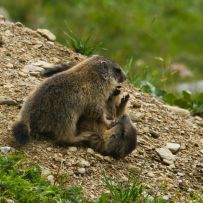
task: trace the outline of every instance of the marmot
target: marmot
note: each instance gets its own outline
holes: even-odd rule
[[[136,129],[129,117],[126,113],[126,106],[129,99],[129,94],[123,96],[118,90],[117,93],[114,92],[110,97],[107,102],[107,109],[112,110],[107,114],[112,117],[110,118],[115,120],[114,125],[109,129],[101,125],[99,126],[91,120],[86,120],[82,118],[78,121],[77,127],[78,131],[78,134],[84,134],[91,135],[88,140],[87,140],[82,144],[94,149],[96,151],[104,155],[109,155],[117,159],[123,158],[130,153],[136,148],[137,142],[137,136]]]
[[[20,113],[18,121],[13,125],[13,134],[17,141],[22,144],[26,144],[29,140],[31,135],[41,136],[44,134],[49,134],[52,138],[58,142],[61,142],[69,144],[73,144],[88,140],[89,135],[82,133],[77,135],[77,124],[80,119],[91,120],[97,124],[104,126],[108,129],[109,127],[109,123],[105,117],[104,108],[109,97],[119,84],[126,80],[125,74],[118,64],[102,56],[95,55],[81,62],[70,69],[55,75],[45,80],[38,86],[36,90],[32,92],[24,103]]]

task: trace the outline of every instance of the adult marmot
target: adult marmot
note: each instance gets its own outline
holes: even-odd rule
[[[118,64],[109,59],[97,55],[91,57],[76,65],[70,69],[61,73],[55,75],[42,82],[28,97],[24,103],[20,113],[18,121],[13,125],[13,135],[19,143],[24,144],[28,142],[30,138],[30,135],[36,135],[41,136],[44,134],[49,134],[52,138],[58,142],[61,142],[69,144],[73,144],[88,140],[89,135],[83,133],[79,134],[77,132],[77,124],[81,117],[87,120],[91,120],[97,124],[104,126],[108,129],[110,123],[106,120],[104,111],[106,103],[109,97],[119,84],[126,80],[126,76]]]

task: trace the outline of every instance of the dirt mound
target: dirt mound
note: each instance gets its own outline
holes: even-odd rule
[[[94,197],[98,195],[104,188],[101,171],[101,166],[110,177],[120,176],[123,181],[126,181],[129,170],[138,170],[141,166],[142,170],[141,175],[146,182],[149,190],[154,190],[169,196],[175,191],[181,191],[188,192],[194,190],[203,190],[203,120],[198,117],[191,117],[187,111],[175,108],[171,108],[155,98],[149,95],[143,93],[129,84],[125,84],[125,90],[130,93],[129,111],[130,115],[138,130],[138,148],[130,155],[124,159],[118,161],[111,158],[102,156],[89,149],[71,147],[67,148],[58,147],[47,141],[36,140],[21,149],[27,155],[30,160],[39,162],[42,167],[50,170],[56,180],[58,172],[67,174],[67,183],[71,185],[81,185],[89,196]],[[54,42],[47,39],[46,35],[42,35],[38,32],[28,29],[20,24],[6,23],[2,22],[0,25],[0,146],[11,146],[13,150],[16,147],[12,141],[11,132],[11,126],[17,115],[24,99],[28,94],[42,79],[38,73],[45,68],[50,68],[52,64],[57,64],[66,63],[70,61],[82,61],[84,57],[75,53],[68,49]],[[176,145],[167,147],[171,150],[166,149],[167,143],[176,143]],[[157,189],[164,185],[164,190]],[[163,152],[167,153],[164,155],[160,154]]]

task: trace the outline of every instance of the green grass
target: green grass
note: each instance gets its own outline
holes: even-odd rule
[[[32,164],[28,161],[26,159],[22,153],[17,152],[9,155],[4,155],[0,153],[0,203],[7,203],[10,199],[18,203],[60,203],[104,203],[165,203],[170,202],[165,200],[161,197],[149,195],[146,191],[143,182],[140,178],[140,174],[141,170],[138,172],[131,172],[129,175],[128,181],[122,181],[118,178],[111,179],[102,172],[105,186],[106,185],[108,192],[102,194],[97,200],[93,200],[85,198],[80,187],[68,187],[64,184],[62,182],[58,182],[58,184],[53,185],[48,182],[45,176],[42,176],[40,167],[36,164]],[[203,196],[198,193],[192,193],[181,199],[186,200],[181,202],[189,202],[189,200],[194,203],[203,201]],[[172,202],[176,202],[181,197],[181,193],[177,193],[177,195],[172,198]]]
[[[0,202],[7,202],[6,199],[11,199],[15,201],[15,202],[28,203],[40,202],[45,203],[64,202],[83,202],[86,200],[82,196],[81,189],[75,187],[67,188],[63,185],[58,186],[52,185],[46,180],[46,178],[41,176],[41,172],[40,168],[38,164],[32,165],[26,161],[22,154],[16,153],[6,156],[0,154]]]
[[[90,44],[90,42],[91,36],[90,36],[85,39],[84,40],[75,35],[72,31],[68,29],[68,31],[69,32],[65,33],[67,37],[67,45],[73,49],[76,53],[79,53],[84,55],[89,56],[96,52],[97,50],[104,49],[102,46],[104,44],[101,42],[98,43],[96,42]]]
[[[167,69],[167,64],[164,59],[160,58],[155,59],[160,61],[162,65],[162,68],[157,67],[156,69],[153,69],[142,63],[138,65],[142,68],[141,69],[138,73],[139,74],[133,74],[131,73],[133,64],[133,58],[130,58],[129,60],[124,67],[124,69],[129,79],[134,85],[138,87],[144,92],[148,93],[152,95],[160,98],[167,103],[171,105],[178,106],[182,108],[187,109],[193,114],[191,115],[197,115],[201,117],[203,117],[203,93],[201,93],[194,95],[190,92],[186,90],[182,91],[182,93],[178,94],[174,92],[169,88],[168,87],[169,83],[170,85],[174,79],[178,77],[175,72],[174,72],[169,69]]]

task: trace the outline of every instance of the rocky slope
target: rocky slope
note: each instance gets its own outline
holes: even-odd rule
[[[203,191],[203,119],[196,117],[191,117],[187,111],[177,108],[173,108],[166,105],[152,96],[142,93],[130,84],[126,82],[125,87],[125,91],[130,93],[129,112],[132,119],[135,124],[138,131],[138,148],[130,155],[124,159],[118,161],[111,158],[102,156],[89,149],[72,147],[64,148],[53,145],[50,141],[40,140],[34,140],[29,144],[22,148],[17,148],[24,152],[31,161],[38,162],[45,172],[50,171],[52,175],[48,177],[52,181],[57,180],[60,174],[66,174],[67,185],[79,185],[83,187],[87,195],[94,198],[105,189],[102,179],[101,167],[105,170],[107,175],[112,177],[119,176],[122,181],[127,181],[129,170],[138,171],[142,168],[141,176],[146,183],[149,191],[154,191],[158,194],[162,193],[168,197],[174,194],[174,191],[189,192],[196,190]],[[25,27],[19,23],[5,23],[4,20],[0,20],[0,147],[10,146],[13,152],[16,148],[11,135],[11,126],[17,115],[24,99],[28,94],[42,79],[38,73],[45,68],[49,68],[54,64],[66,63],[72,61],[78,62],[84,59],[84,57],[50,40],[55,40],[52,34],[51,38],[40,31],[34,31]]]

